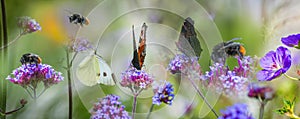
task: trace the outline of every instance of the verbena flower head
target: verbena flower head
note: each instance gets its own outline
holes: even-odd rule
[[[169,82],[165,81],[162,85],[158,86],[153,89],[154,93],[154,95],[152,99],[152,103],[158,105],[160,105],[162,103],[169,104],[167,105],[172,105],[173,100],[175,95],[174,94],[174,90],[173,85]]]
[[[257,73],[257,79],[261,81],[270,81],[278,77],[287,72],[287,71],[291,66],[291,53],[287,48],[280,46],[282,47],[278,47],[276,51],[271,51],[267,53],[264,57],[260,59],[260,66],[264,69]]]
[[[188,62],[188,58],[189,59],[186,55],[182,54],[177,54],[170,62],[167,69],[171,71],[169,72],[173,73],[171,74],[180,73],[183,67],[183,64]]]
[[[34,87],[39,83],[41,83],[41,81],[44,85],[46,89],[47,88],[64,80],[60,72],[55,71],[50,65],[44,64],[24,64],[18,68],[14,70],[13,69],[12,75],[10,75],[5,79],[7,79],[12,82],[12,83],[17,84],[25,88],[26,88],[30,85]]]
[[[125,106],[120,103],[122,102],[119,102],[120,97],[115,95],[109,95],[103,98],[99,99],[99,102],[95,103],[92,110],[91,111],[91,119],[131,119],[131,118],[128,114],[125,109]]]
[[[300,48],[299,46],[300,34],[292,34],[294,35],[290,35],[286,37],[282,37],[281,39],[282,43],[290,47],[293,47]]]
[[[249,107],[245,104],[242,104],[236,103],[238,104],[234,104],[233,106],[226,107],[226,110],[221,110],[221,114],[223,114],[217,118],[219,119],[254,119],[254,117],[251,117],[253,116],[249,113],[248,108]]]
[[[153,78],[147,73],[143,70],[137,70],[137,69],[133,67],[129,67],[123,74],[122,72],[122,81],[120,82],[121,86],[130,88],[130,89],[134,88],[135,90],[146,89],[150,87],[151,87],[152,81],[153,83]]]
[[[70,51],[76,52],[80,52],[85,51],[89,49],[92,49],[93,47],[88,39],[84,38],[71,38],[70,42],[68,43],[68,47]]]
[[[36,20],[26,16],[24,17],[22,17],[18,18],[18,27],[22,29],[22,33],[25,34],[34,32],[39,31],[42,29],[38,22]]]
[[[201,77],[205,85],[206,82],[207,86],[210,86],[215,87],[218,92],[220,93],[224,92],[227,95],[232,95],[236,94],[240,95],[247,91],[247,87],[249,82],[249,79],[252,79],[253,67],[251,64],[253,63],[252,58],[248,56],[246,56],[242,59],[238,59],[238,63],[239,65],[237,66],[232,70],[220,63],[215,63],[211,66],[210,67],[210,71],[205,72]]]
[[[249,88],[248,97],[259,99],[260,99],[264,100],[262,101],[267,100],[265,101],[273,99],[275,95],[275,93],[273,89],[273,88],[266,86],[262,86],[264,87],[259,86],[256,84],[251,84],[253,85],[249,85]]]

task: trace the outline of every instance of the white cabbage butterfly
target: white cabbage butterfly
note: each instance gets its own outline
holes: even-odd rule
[[[109,66],[99,55],[95,54],[95,52],[92,52],[92,53],[83,59],[78,66],[77,71],[76,69],[76,74],[80,82],[87,86],[93,86],[97,84],[111,85],[115,85],[115,82],[113,78],[113,74],[110,67]]]

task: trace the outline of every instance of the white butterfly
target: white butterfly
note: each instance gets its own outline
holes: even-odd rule
[[[113,74],[110,67],[109,66],[99,55],[95,54],[95,52],[93,52],[90,54],[82,60],[78,66],[77,71],[76,69],[76,74],[80,82],[87,86],[93,86],[97,84],[111,85],[115,85],[115,83],[113,78]]]

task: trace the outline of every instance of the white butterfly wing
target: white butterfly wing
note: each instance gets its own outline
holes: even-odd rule
[[[112,76],[112,72],[110,67],[109,66],[101,57],[97,57],[98,59],[98,61],[100,69],[99,74],[100,72],[100,77],[98,78],[97,83],[107,85],[115,85],[115,83]]]
[[[98,84],[98,79],[100,78],[99,71],[100,73],[100,68],[98,64],[99,64],[98,59],[95,55],[92,54],[84,58],[80,64],[79,63],[78,67],[76,71],[76,74],[80,82],[87,86],[93,86],[97,84]]]

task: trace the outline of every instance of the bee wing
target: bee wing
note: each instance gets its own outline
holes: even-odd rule
[[[76,69],[76,74],[78,78],[81,83],[87,86],[93,86],[97,84],[100,77],[99,73],[100,71],[99,62],[97,58],[94,54],[94,53],[89,55],[82,60],[78,66],[77,71]]]

